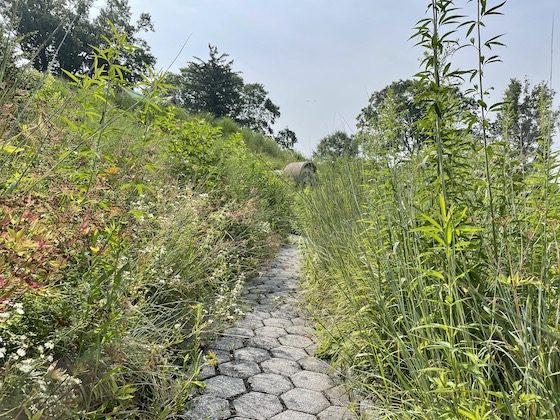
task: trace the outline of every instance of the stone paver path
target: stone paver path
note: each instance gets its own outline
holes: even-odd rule
[[[313,356],[315,348],[314,330],[300,306],[299,285],[299,249],[294,246],[286,246],[281,249],[277,257],[264,274],[249,281],[245,291],[245,298],[252,306],[252,311],[215,341],[208,352],[217,362],[216,366],[204,365],[201,377],[206,385],[204,392],[195,399],[185,418],[194,420],[211,419],[337,420],[355,418],[346,407],[349,402],[348,394],[341,385],[338,378],[326,363]]]

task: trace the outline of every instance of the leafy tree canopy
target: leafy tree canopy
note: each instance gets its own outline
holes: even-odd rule
[[[141,31],[153,30],[150,14],[142,13],[136,25],[131,22],[132,17],[128,0],[108,0],[96,19],[89,19],[89,13],[93,0],[0,0],[0,12],[5,17],[10,28],[20,39],[20,48],[37,70],[61,74],[63,69],[73,73],[88,70],[92,61],[91,46],[103,45],[105,41],[104,37],[110,37],[111,31],[108,21],[112,21],[118,30],[126,32],[128,41],[140,47],[122,56],[121,64],[131,70],[129,79],[137,80],[146,67],[153,65],[155,61],[146,42],[138,36]]]
[[[179,97],[185,108],[194,113],[209,113],[217,117],[234,117],[238,115],[243,85],[243,80],[239,74],[233,70],[233,60],[228,59],[228,55],[219,53],[217,47],[209,45],[209,59],[205,61],[197,57],[185,67],[180,69],[180,76],[175,79],[178,83]]]
[[[339,130],[323,138],[318,145],[316,150],[314,153],[314,157],[321,159],[343,157],[354,157],[358,155],[358,145],[354,136],[349,135],[345,132]]]
[[[220,54],[216,46],[209,45],[209,57],[206,61],[197,57],[185,67],[180,69],[180,75],[170,74],[167,81],[177,87],[177,99],[188,111],[195,113],[209,113],[219,118],[228,117],[243,125],[261,133],[269,135],[273,133],[272,125],[280,115],[279,107],[271,101],[263,85],[259,83],[246,84],[240,74],[233,69],[233,62],[226,53]]]
[[[239,123],[264,134],[273,134],[272,125],[280,115],[279,107],[272,102],[268,97],[268,93],[262,84],[258,83],[244,84],[241,94],[241,107],[237,119]]]
[[[297,137],[295,132],[286,127],[286,128],[278,132],[275,138],[276,142],[281,146],[287,149],[292,149],[297,142]]]
[[[495,126],[496,131],[501,134],[502,138],[510,143],[513,149],[525,160],[529,160],[534,157],[539,146],[539,133],[549,128],[540,126],[540,121],[548,121],[548,116],[540,114],[547,113],[552,117],[551,128],[555,127],[559,119],[559,112],[548,109],[540,109],[539,103],[552,103],[555,93],[544,81],[532,87],[527,79],[522,82],[517,79],[511,79],[504,93],[502,110],[498,113]]]
[[[370,96],[368,105],[362,109],[357,118],[357,126],[361,138],[366,139],[369,134],[378,137],[385,137],[382,142],[377,141],[377,145],[384,144],[390,152],[403,152],[407,154],[413,153],[421,148],[426,139],[426,135],[418,128],[418,122],[425,116],[426,103],[420,99],[425,88],[422,84],[414,80],[408,79],[393,82]],[[451,93],[458,104],[458,108],[462,111],[474,110],[476,106],[475,101],[465,96],[457,87],[451,89]]]

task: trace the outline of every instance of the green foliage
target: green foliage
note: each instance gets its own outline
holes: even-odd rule
[[[365,141],[363,147],[366,151],[371,145],[366,140],[373,138],[384,139],[387,150],[393,153],[399,152],[410,155],[425,146],[426,138],[417,124],[424,118],[426,111],[426,104],[419,100],[425,92],[425,85],[415,80],[408,79],[393,82],[381,90],[374,93],[370,96],[368,106],[362,109],[357,118],[357,125],[360,137]],[[476,102],[462,93],[458,87],[452,87],[450,91],[451,95],[455,96],[462,110],[475,110]]]
[[[275,137],[275,141],[281,146],[286,149],[292,149],[297,141],[297,137],[295,133],[287,127],[279,131]]]
[[[513,150],[525,163],[529,163],[535,158],[539,144],[538,138],[541,131],[548,126],[542,127],[539,120],[544,116],[540,113],[539,104],[540,100],[552,101],[554,97],[554,92],[543,82],[535,86],[531,87],[527,79],[522,83],[516,79],[511,79],[503,96],[503,106],[497,117],[496,123],[499,133],[504,140],[510,142]],[[552,115],[553,121],[551,122],[553,127],[557,125],[560,112],[556,111]]]
[[[146,67],[155,64],[155,59],[150,53],[148,44],[137,35],[141,32],[152,29],[150,16],[143,12],[135,25],[131,23],[131,11],[127,0],[108,0],[95,20],[87,18],[93,2],[86,0],[61,1],[2,0],[0,3],[0,10],[7,19],[9,25],[20,39],[20,45],[23,52],[37,70],[50,72],[60,75],[64,69],[72,73],[85,71],[92,65],[90,51],[92,45],[102,45],[105,38],[111,38],[111,30],[107,26],[108,21],[113,22],[121,33],[126,33],[127,42],[138,47],[119,57],[119,64],[129,69],[126,80],[139,81]]]
[[[274,104],[268,97],[268,93],[262,84],[256,83],[244,85],[241,94],[241,102],[239,114],[235,118],[240,124],[258,132],[269,135],[273,133],[272,125],[280,115],[279,107]]]
[[[223,118],[227,117],[250,129],[266,135],[274,133],[272,126],[280,114],[280,110],[268,97],[268,93],[262,84],[258,83],[245,84],[241,76],[233,70],[233,60],[228,60],[228,54],[219,54],[217,47],[209,45],[209,59],[205,61],[197,57],[184,68],[180,69],[180,75],[168,74],[168,81],[175,86],[176,90],[175,94],[177,99],[190,113],[199,114],[208,114],[216,118]]]
[[[558,220],[558,158],[549,145],[555,128],[551,96],[544,88],[537,94],[537,151],[533,163],[518,171],[521,160],[514,143],[491,139],[487,114],[500,108],[487,104],[488,94],[482,74],[487,65],[499,60],[491,50],[500,45],[499,37],[482,38],[489,18],[500,13],[503,2],[474,1],[466,12],[457,10],[452,1],[429,1],[428,16],[417,24],[415,36],[426,52],[419,78],[422,87],[416,99],[425,113],[415,124],[426,143],[413,154],[403,156],[401,148],[392,146],[404,128],[390,121],[399,112],[390,90],[380,108],[378,126],[382,128],[372,136],[367,160],[339,160],[319,166],[318,184],[297,203],[298,222],[305,238],[306,293],[322,330],[319,352],[361,383],[361,390],[385,416],[393,418],[556,418],[560,401],[559,319]],[[453,69],[450,59],[462,43],[462,30],[468,46],[477,51],[475,69]],[[477,118],[458,100],[454,89],[470,80],[473,87],[466,92],[476,99],[479,110]],[[506,106],[502,111],[504,118],[514,111]]]
[[[354,157],[358,155],[358,145],[355,137],[348,134],[342,131],[337,131],[323,138],[319,143],[314,153],[314,157],[320,159],[333,159],[343,157]]]
[[[243,81],[239,74],[233,71],[233,61],[228,59],[228,54],[220,54],[215,46],[209,45],[209,57],[208,62],[196,57],[194,61],[188,63],[187,67],[181,69],[181,74],[170,81],[176,82],[180,101],[190,113],[209,113],[216,117],[235,117],[239,111]]]
[[[282,148],[279,145],[273,138],[240,126],[235,122],[227,117],[222,119],[216,120],[216,124],[222,128],[222,134],[224,138],[236,133],[240,133],[247,148],[250,152],[255,154],[258,158],[266,162],[267,165],[274,169],[283,169],[288,163],[300,160],[304,160],[304,157],[297,152],[293,150]]]
[[[243,312],[237,302],[245,280],[272,251],[291,226],[290,189],[269,167],[268,162],[290,159],[276,146],[271,157],[259,141],[267,138],[234,125],[231,132],[202,118],[190,116],[163,101],[169,87],[158,74],[149,74],[130,88],[130,69],[123,65],[122,55],[137,49],[116,24],[102,46],[94,49],[91,73],[65,73],[70,82],[32,74],[40,88],[25,91],[24,101],[16,95],[2,97],[3,107],[0,182],[0,376],[0,418],[169,418],[181,414],[200,383],[197,378],[203,362],[205,341]],[[122,102],[122,92],[143,92],[128,96],[132,101]],[[249,151],[242,138],[261,154]]]

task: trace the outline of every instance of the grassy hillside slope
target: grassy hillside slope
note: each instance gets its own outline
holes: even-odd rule
[[[262,259],[269,257],[290,226],[289,190],[273,171],[295,157],[268,142],[265,149],[260,148],[261,138],[228,122],[214,123],[188,115],[161,100],[166,89],[156,76],[141,85],[145,98],[134,103],[121,96],[122,79],[116,66],[78,79],[70,83],[32,72],[16,74],[16,81],[5,81],[0,107],[0,352],[0,418],[98,418],[102,416],[145,418],[169,418],[183,409],[196,382],[201,359],[200,343],[203,335],[218,329],[241,312],[236,302],[244,280],[254,272]]]

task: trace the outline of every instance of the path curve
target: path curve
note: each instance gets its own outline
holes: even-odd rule
[[[209,356],[217,362],[216,366],[205,365],[200,376],[206,386],[202,395],[196,397],[184,418],[194,420],[213,419],[334,420],[355,418],[346,407],[349,402],[349,398],[338,377],[326,363],[313,356],[316,345],[312,325],[301,306],[300,288],[299,249],[294,245],[282,247],[276,258],[263,274],[247,282],[244,297],[252,306],[252,310],[210,346]]]

